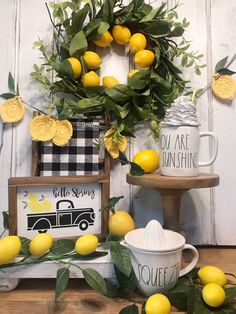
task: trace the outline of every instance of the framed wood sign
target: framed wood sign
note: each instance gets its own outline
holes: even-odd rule
[[[16,234],[31,239],[39,232],[48,232],[55,238],[76,238],[81,235],[90,233],[98,235],[100,237],[107,232],[108,228],[109,209],[106,208],[109,202],[109,178],[105,175],[96,175],[94,176],[60,177],[22,177],[10,178],[8,182],[9,204],[10,234]]]

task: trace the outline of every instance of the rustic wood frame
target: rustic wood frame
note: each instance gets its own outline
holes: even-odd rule
[[[108,206],[109,202],[109,176],[105,175],[93,175],[91,176],[84,176],[50,177],[43,176],[41,177],[37,176],[33,177],[15,177],[9,178],[8,183],[9,212],[9,227],[10,225],[9,233],[12,235],[17,234],[17,187],[34,187],[56,185],[61,185],[82,184],[97,183],[101,184],[101,222],[101,234],[97,235],[101,241],[108,232],[108,228],[109,210]],[[68,238],[76,238],[74,237],[65,237]]]

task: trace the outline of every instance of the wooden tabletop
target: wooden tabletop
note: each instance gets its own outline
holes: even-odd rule
[[[219,176],[215,174],[201,173],[197,176],[191,177],[179,177],[163,176],[158,173],[153,173],[151,174],[145,174],[141,176],[132,176],[131,174],[127,174],[126,181],[130,184],[140,186],[156,188],[163,189],[183,189],[202,188],[213,187],[219,185]]]
[[[81,279],[71,279],[67,289],[61,296],[57,302],[54,302],[55,288],[55,279],[23,279],[20,283],[16,290],[8,292],[0,292],[0,313],[7,314],[61,314],[89,314],[93,313],[100,314],[118,314],[120,310],[126,306],[133,304],[118,297],[112,298],[108,298],[94,291]],[[219,267],[229,273],[236,273],[236,266],[235,262],[236,256],[235,246],[231,248],[199,248],[199,259],[198,266],[211,265]],[[182,314],[186,313],[172,308],[171,313]],[[142,296],[137,293],[137,299],[142,299]],[[230,276],[229,278],[235,282],[234,277]]]

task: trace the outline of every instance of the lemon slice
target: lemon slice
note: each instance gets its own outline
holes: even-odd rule
[[[29,127],[32,138],[32,140],[37,141],[48,141],[52,139],[55,135],[56,134],[57,126],[56,121],[48,116],[44,115],[39,115],[41,116],[36,116],[31,122]]]
[[[69,141],[72,136],[73,132],[73,128],[71,123],[67,120],[57,120],[56,123],[56,133],[52,140],[53,143],[58,146],[65,146]]]
[[[233,100],[236,90],[236,83],[234,79],[231,76],[227,75],[222,75],[214,77],[213,76],[212,88],[214,95],[222,100],[229,101]]]
[[[110,128],[105,134],[104,139],[104,145],[107,151],[108,151],[112,158],[114,158],[114,159],[119,157],[119,151],[123,152],[126,150],[127,146],[127,139],[126,137],[115,133],[114,131],[114,128]],[[114,132],[114,133],[113,135],[112,132]]]
[[[9,123],[17,122],[23,119],[25,112],[25,107],[24,105],[21,97],[18,96],[11,99],[6,100],[0,107],[0,115],[4,123]]]

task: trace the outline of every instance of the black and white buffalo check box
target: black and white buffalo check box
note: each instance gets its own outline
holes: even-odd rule
[[[84,123],[72,122],[73,129],[73,133],[72,137],[67,145],[63,147],[56,146],[51,142],[44,142],[39,146],[40,164],[40,176],[60,176],[91,175],[96,175],[100,173],[99,156],[99,146],[95,143],[99,143],[100,131],[98,122]]]

